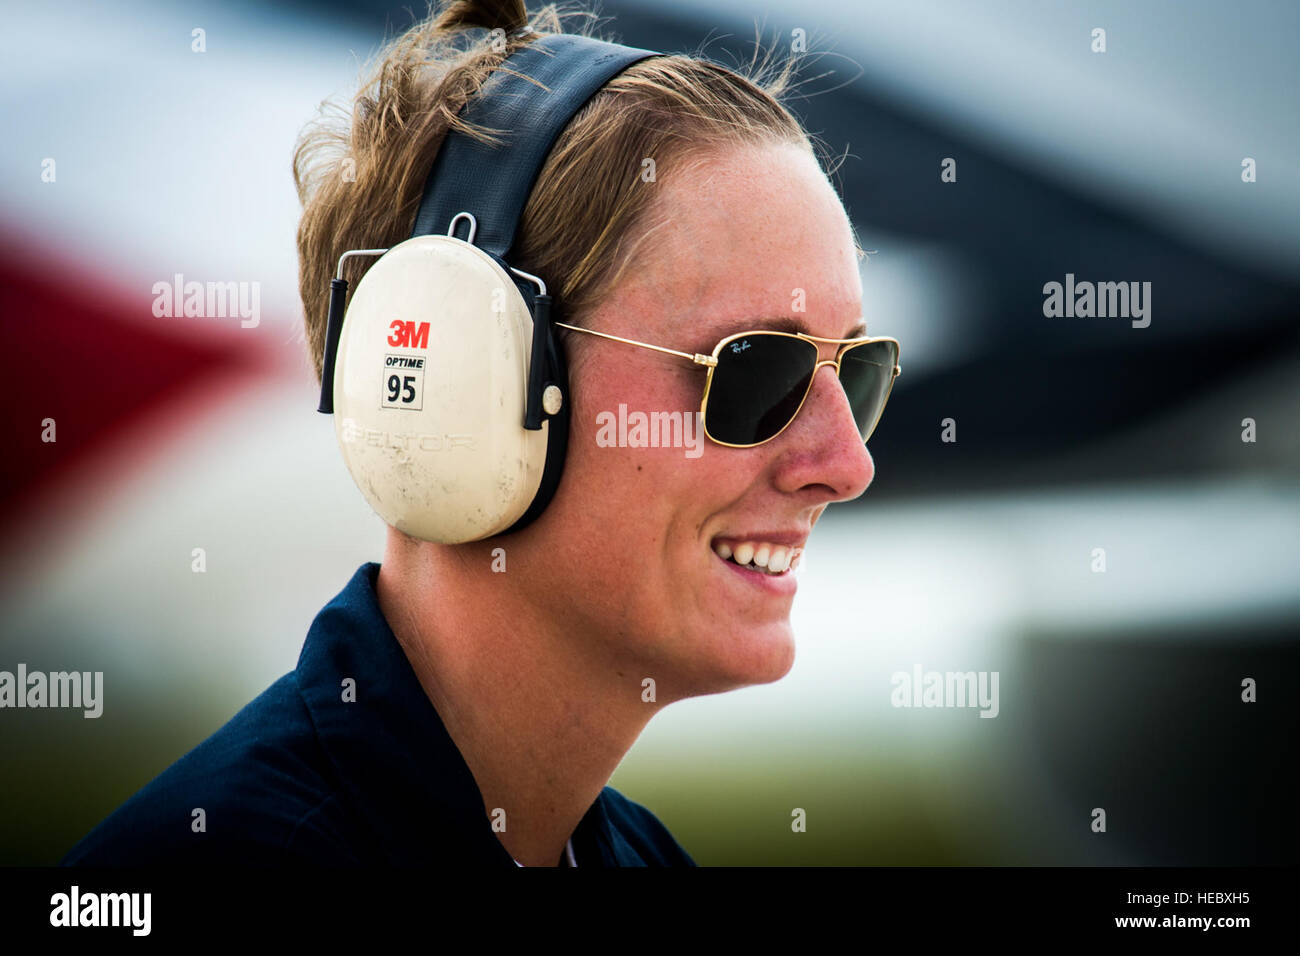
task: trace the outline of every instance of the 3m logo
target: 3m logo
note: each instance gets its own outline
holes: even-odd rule
[[[390,334],[387,339],[387,343],[392,347],[415,348],[427,348],[430,323],[425,322],[418,324],[412,321],[394,320],[390,325]]]

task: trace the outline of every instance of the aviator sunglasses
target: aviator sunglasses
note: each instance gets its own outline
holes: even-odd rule
[[[719,445],[742,448],[759,445],[778,437],[795,418],[805,402],[817,370],[824,365],[833,365],[846,394],[864,443],[874,431],[900,370],[898,341],[887,336],[835,339],[771,330],[753,330],[729,335],[718,342],[710,355],[685,352],[557,322],[559,327],[685,358],[708,369],[700,411],[706,436]],[[833,343],[841,346],[835,359],[819,360],[819,343]]]

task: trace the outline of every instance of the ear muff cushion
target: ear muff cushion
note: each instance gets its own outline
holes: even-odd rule
[[[334,386],[335,430],[347,468],[368,502],[385,522],[422,540],[458,544],[496,535],[518,523],[534,505],[556,453],[549,440],[552,424],[546,421],[539,432],[522,428],[533,323],[528,303],[498,259],[465,242],[448,236],[421,236],[396,245],[372,265],[355,289],[343,321]]]
[[[521,518],[508,529],[507,533],[521,530],[537,518],[549,504],[557,490],[564,470],[570,427],[571,396],[567,365],[555,328],[551,325],[547,335],[547,363],[552,372],[548,379],[559,387],[562,393],[562,404],[560,410],[543,424],[548,433],[544,472],[534,500]]]

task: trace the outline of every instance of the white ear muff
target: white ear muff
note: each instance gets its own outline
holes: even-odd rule
[[[385,522],[416,538],[451,545],[524,529],[547,509],[562,478],[571,422],[565,357],[550,316],[564,314],[542,280],[509,264],[523,209],[551,148],[568,122],[610,78],[634,63],[663,54],[575,35],[550,33],[519,47],[491,74],[460,115],[472,126],[510,131],[508,149],[450,129],[433,160],[408,240],[390,249],[353,249],[342,252],[330,288],[321,361],[320,413],[335,414],[337,438],[347,466],[363,495]],[[380,256],[361,280],[348,303],[345,260],[353,256]],[[469,225],[468,243],[454,237],[461,223]]]
[[[368,502],[385,522],[422,540],[451,544],[479,540],[506,530],[522,516],[537,495],[546,463],[549,421],[536,431],[523,428],[533,335],[531,310],[511,277],[490,254],[452,236],[427,235],[405,240],[375,261],[355,288],[344,318],[338,350],[333,396],[336,435],[348,470]]]

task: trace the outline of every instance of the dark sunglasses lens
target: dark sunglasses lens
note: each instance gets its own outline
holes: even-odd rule
[[[898,346],[892,342],[876,341],[856,346],[845,352],[841,364],[840,377],[862,436],[866,440],[875,428],[888,396],[898,358]]]
[[[754,333],[732,341],[721,349],[713,373],[705,411],[705,423],[708,434],[715,440],[735,445],[751,445],[770,439],[789,423],[797,411],[807,391],[818,355],[816,345],[808,341],[782,335]]]

